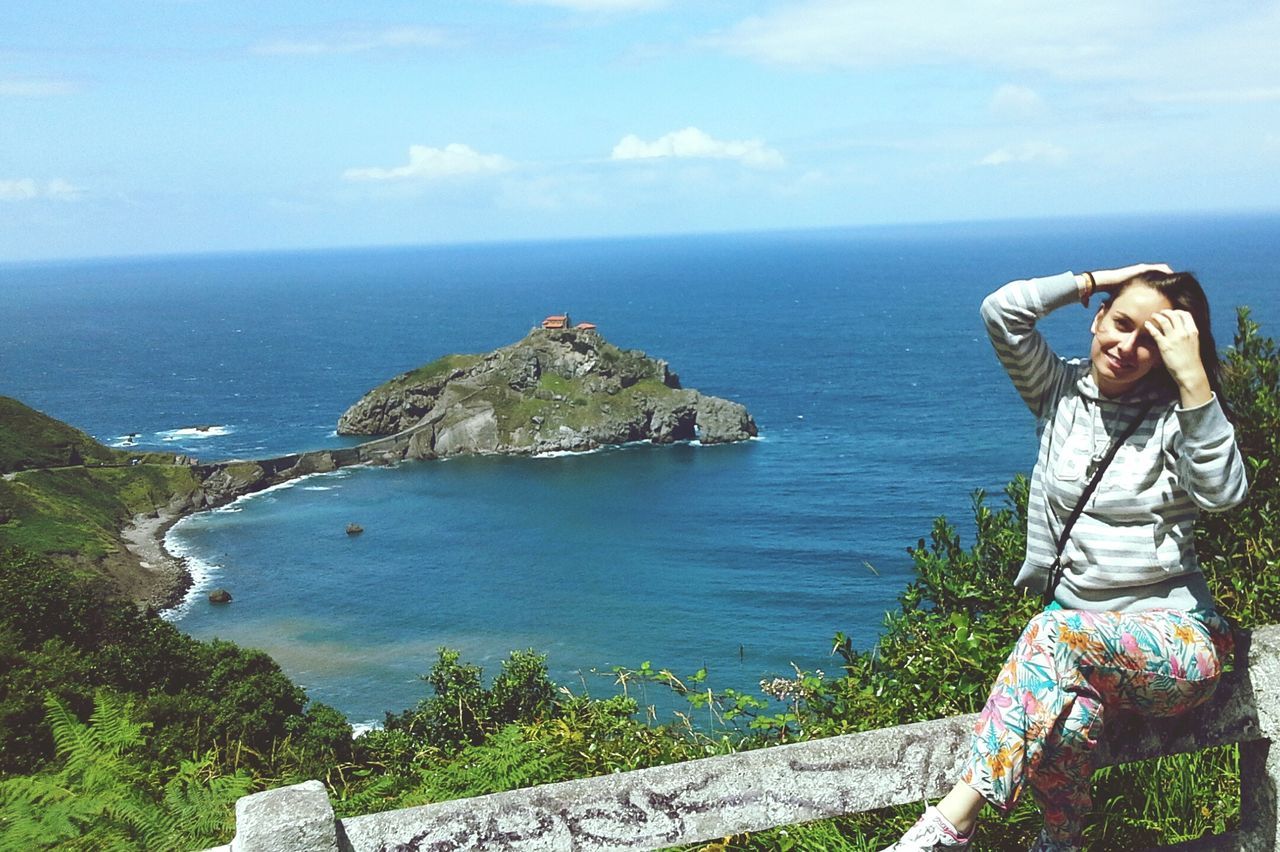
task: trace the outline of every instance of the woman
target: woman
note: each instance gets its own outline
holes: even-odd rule
[[[1218,614],[1194,553],[1194,521],[1199,509],[1222,511],[1240,503],[1247,491],[1244,466],[1222,403],[1207,300],[1196,278],[1163,265],[1144,265],[1012,282],[985,299],[981,310],[998,357],[1037,420],[1040,443],[1029,492],[1027,554],[1014,584],[1039,594],[1045,591],[1065,524],[1068,528],[1052,603],[1029,623],[998,677],[978,723],[960,782],[889,850],[932,850],[966,847],[985,803],[1007,812],[1029,784],[1044,814],[1044,828],[1032,850],[1078,850],[1090,803],[1091,754],[1107,712],[1122,709],[1159,717],[1183,712],[1210,698],[1232,645],[1229,625]],[[1035,328],[1036,320],[1077,300],[1085,305],[1098,290],[1109,295],[1093,316],[1091,353],[1088,361],[1058,359]],[[1099,467],[1103,473],[1073,526],[1067,520]],[[1105,462],[1111,443],[1121,442],[1109,465]]]

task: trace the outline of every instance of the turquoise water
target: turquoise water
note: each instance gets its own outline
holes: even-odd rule
[[[836,630],[868,647],[911,571],[906,551],[944,513],[967,535],[970,492],[999,488],[1033,459],[1032,423],[992,356],[976,316],[981,297],[1010,277],[1158,258],[1198,271],[1215,298],[1220,343],[1229,342],[1234,304],[1249,304],[1272,335],[1280,329],[1274,270],[1280,267],[1280,218],[1257,216],[968,225],[636,240],[192,257],[0,267],[0,393],[17,397],[112,443],[136,432],[136,444],[214,458],[265,456],[348,443],[332,434],[339,414],[371,386],[448,352],[481,352],[516,340],[548,312],[596,322],[609,341],[667,359],[688,386],[743,402],[757,418],[763,439],[733,446],[631,447],[581,456],[534,459],[485,458],[347,471],[308,479],[187,520],[170,535],[210,584],[229,588],[236,600],[219,609],[197,597],[176,622],[197,637],[219,636],[268,650],[310,693],[363,722],[410,705],[426,694],[418,679],[444,644],[493,672],[510,649],[532,647],[547,653],[554,677],[574,689],[609,691],[609,681],[590,672],[648,661],[684,674],[706,665],[714,687],[752,688],[760,678],[799,667],[836,669],[827,651]],[[1089,313],[1068,308],[1045,324],[1051,339],[1064,354],[1085,351]],[[348,538],[349,521],[367,531]]]

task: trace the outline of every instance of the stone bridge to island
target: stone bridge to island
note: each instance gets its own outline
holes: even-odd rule
[[[362,465],[385,465],[397,463],[405,458],[416,435],[434,424],[423,422],[395,434],[378,438],[352,447],[301,452],[266,459],[230,460],[203,464],[196,462],[193,467],[204,484],[204,506],[222,505],[238,497],[308,475],[331,472],[341,468]]]

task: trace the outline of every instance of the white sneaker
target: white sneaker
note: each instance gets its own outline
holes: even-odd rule
[[[1029,852],[1081,852],[1081,847],[1072,844],[1067,842],[1054,840],[1049,838],[1046,831],[1043,829],[1034,844],[1030,847]]]
[[[923,816],[895,843],[880,852],[934,852],[945,849],[967,848],[972,834],[962,835],[955,828],[934,806],[928,806]]]

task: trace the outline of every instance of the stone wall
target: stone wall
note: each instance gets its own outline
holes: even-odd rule
[[[936,798],[953,784],[975,716],[964,716],[782,746],[335,821],[322,785],[318,781],[244,797],[237,806],[237,833],[230,852],[301,852],[325,848],[345,852],[447,852],[451,850],[648,850]],[[1277,789],[1280,785],[1280,749],[1270,748],[1280,735],[1280,626],[1269,626],[1242,637],[1236,671],[1227,676],[1212,701],[1188,715],[1160,722],[1121,717],[1109,721],[1099,765],[1111,765],[1234,742],[1241,742],[1242,824],[1239,833],[1183,845],[1177,849],[1273,850],[1277,848]]]

